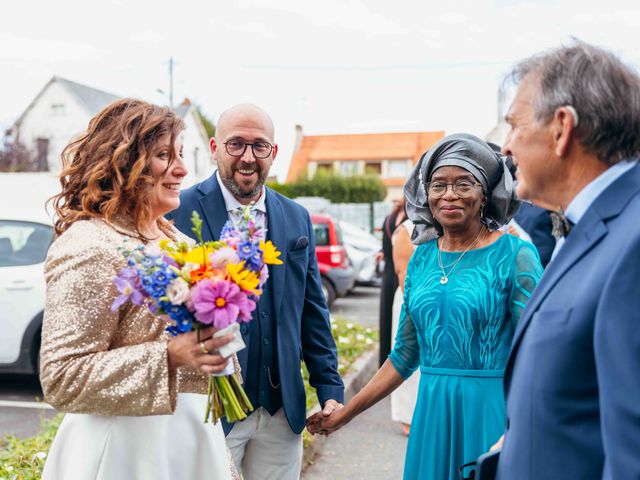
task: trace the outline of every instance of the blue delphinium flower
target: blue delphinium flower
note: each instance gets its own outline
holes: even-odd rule
[[[238,245],[237,253],[241,260],[244,260],[247,268],[253,271],[256,271],[260,269],[262,265],[262,255],[258,245],[250,241],[245,241]]]

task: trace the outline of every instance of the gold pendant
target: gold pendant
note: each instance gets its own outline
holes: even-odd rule
[[[445,275],[443,275],[440,280],[440,283],[444,285],[445,284],[448,282],[448,277]]]

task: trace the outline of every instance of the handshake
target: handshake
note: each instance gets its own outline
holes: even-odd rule
[[[322,410],[317,412],[308,418],[306,422],[306,429],[312,434],[316,434],[329,435],[340,428],[351,420],[346,414],[342,404],[334,400],[327,400],[324,405]]]

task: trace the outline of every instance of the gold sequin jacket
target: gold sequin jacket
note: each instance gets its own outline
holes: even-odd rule
[[[46,400],[58,410],[86,414],[135,416],[169,414],[175,411],[177,392],[207,393],[207,375],[184,366],[173,373],[168,367],[166,323],[162,318],[153,315],[144,307],[127,303],[114,312],[110,308],[113,301],[119,294],[111,279],[127,264],[118,249],[126,238],[131,246],[141,243],[130,230],[95,219],[76,222],[51,245],[45,262],[46,298],[42,335],[40,377]],[[178,239],[188,238],[176,231]]]

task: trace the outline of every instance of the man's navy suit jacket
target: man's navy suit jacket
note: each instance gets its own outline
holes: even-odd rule
[[[499,461],[497,478],[504,480],[640,479],[640,165],[636,164],[601,193],[574,227],[557,255],[549,264],[531,298],[516,330],[504,381],[507,400],[507,421],[505,439]]]
[[[267,225],[271,241],[282,253],[280,259],[285,263],[270,267],[270,276],[277,343],[278,366],[283,408],[291,429],[299,434],[305,426],[306,416],[305,392],[301,372],[301,359],[305,362],[310,375],[310,384],[315,388],[321,405],[330,398],[343,403],[344,386],[337,369],[337,352],[329,321],[329,314],[321,287],[321,282],[315,254],[315,237],[309,214],[303,207],[269,188],[266,188]],[[168,215],[178,229],[185,234],[193,237],[191,219],[192,212],[196,211],[203,220],[203,237],[205,241],[217,240],[228,216],[220,186],[214,173],[210,178],[181,192],[179,208]],[[248,347],[238,352],[239,362],[243,371],[247,372],[247,363],[260,360],[248,358]],[[249,329],[243,332],[243,340],[249,345]]]

